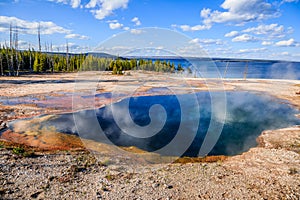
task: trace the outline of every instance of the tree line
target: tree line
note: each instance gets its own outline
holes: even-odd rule
[[[21,51],[11,48],[4,46],[0,48],[0,75],[18,76],[21,72],[22,73],[54,72],[72,72],[80,70],[81,66],[85,59],[86,55],[80,54],[66,56],[62,54],[48,53],[44,52],[34,51],[34,49],[30,49]]]
[[[177,65],[168,61],[155,60],[155,61],[144,59],[135,59],[113,58],[106,58],[83,54],[63,54],[42,52],[31,49],[21,51],[4,46],[0,48],[0,75],[2,76],[6,75],[11,76],[18,76],[22,73],[43,73],[47,72],[51,73],[58,72],[66,72],[89,71],[110,71],[114,74],[122,75],[125,71],[132,70],[143,70],[161,72],[168,72],[172,73],[176,72],[180,72],[184,70],[180,63]]]

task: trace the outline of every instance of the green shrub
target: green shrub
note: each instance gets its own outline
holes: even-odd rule
[[[12,152],[17,155],[20,155],[26,157],[34,156],[34,151],[24,151],[26,150],[22,147],[16,147],[12,149]]]
[[[23,155],[25,152],[24,148],[20,147],[17,147],[13,148],[12,152],[17,155]]]

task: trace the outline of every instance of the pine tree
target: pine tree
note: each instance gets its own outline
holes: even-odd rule
[[[40,53],[36,53],[35,56],[35,58],[33,66],[33,71],[35,72],[39,72],[40,66],[40,60],[39,62],[40,57]]]
[[[116,63],[114,63],[113,66],[113,70],[112,74],[116,75],[118,72]]]

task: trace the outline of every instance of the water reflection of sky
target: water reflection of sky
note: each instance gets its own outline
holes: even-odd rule
[[[77,119],[76,124],[78,129],[75,126],[73,114],[66,114],[58,115],[58,117],[43,123],[42,126],[54,126],[61,132],[71,134],[78,134],[77,130],[81,130],[79,134],[82,137],[102,142],[106,142],[106,137],[113,143],[119,146],[135,146],[148,151],[154,151],[170,143],[176,134],[180,123],[190,123],[194,118],[194,107],[188,105],[190,94],[184,95],[186,105],[186,109],[190,109],[190,116],[184,120],[181,115],[180,105],[175,95],[157,96],[149,96],[135,97],[130,99],[129,111],[132,119],[138,126],[144,126],[150,123],[149,112],[150,107],[156,104],[160,104],[165,108],[167,116],[167,120],[162,129],[154,136],[147,138],[138,138],[124,133],[117,125],[112,115],[111,106],[107,106],[96,110],[88,110],[75,113]],[[298,113],[297,111],[283,101],[263,95],[245,92],[227,92],[227,110],[226,121],[220,137],[210,154],[213,155],[235,155],[243,152],[256,145],[256,138],[264,130],[275,129],[287,127],[300,124],[299,120],[294,115]],[[197,156],[208,128],[212,115],[218,116],[218,107],[215,112],[211,114],[211,105],[210,94],[207,92],[201,92],[196,94],[200,105],[200,120],[196,137],[185,153],[188,156]],[[185,133],[188,136],[194,130],[186,125]],[[96,131],[99,123],[106,136],[107,137]],[[161,115],[158,113],[156,116],[159,121]],[[122,105],[124,100],[115,104]],[[123,112],[121,109],[118,114],[122,116]],[[95,122],[95,113],[98,119]],[[175,151],[168,154],[173,155]],[[138,136],[139,133],[134,133]]]

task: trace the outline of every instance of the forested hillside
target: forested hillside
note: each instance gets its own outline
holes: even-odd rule
[[[183,71],[182,65],[178,64],[177,66],[169,61],[151,60],[138,59],[108,58],[103,58],[92,55],[82,54],[64,54],[54,53],[35,51],[34,49],[30,49],[22,51],[18,51],[12,48],[4,47],[4,46],[0,48],[0,76],[18,76],[22,73],[35,73],[46,72],[50,73],[59,72],[69,72],[98,70],[105,71],[112,71],[113,74],[123,74],[124,71],[131,70],[145,70],[161,72],[168,72]]]

